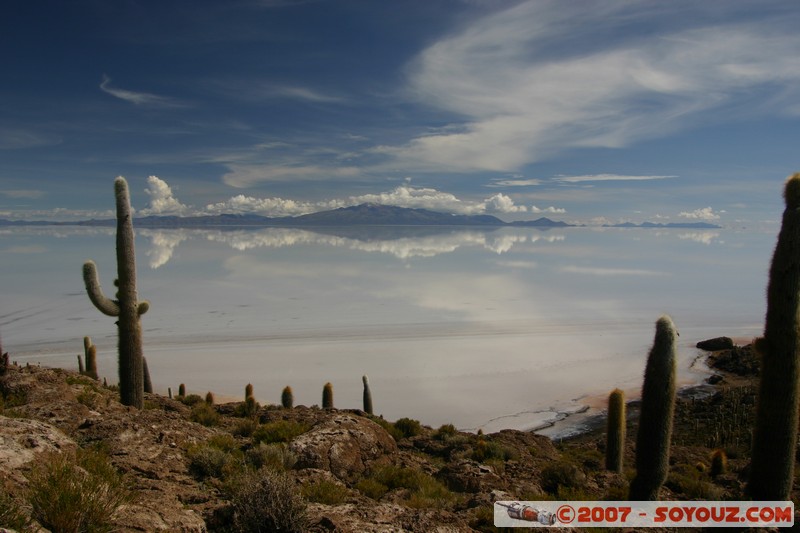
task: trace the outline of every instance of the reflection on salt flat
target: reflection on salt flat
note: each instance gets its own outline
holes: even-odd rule
[[[145,347],[157,390],[185,382],[191,390],[239,397],[243,384],[253,382],[261,402],[277,401],[281,388],[291,383],[300,403],[317,404],[323,382],[332,381],[341,407],[359,406],[361,375],[369,373],[378,410],[390,418],[409,416],[432,425],[451,422],[463,428],[531,427],[550,417],[582,407],[585,394],[603,394],[617,386],[636,393],[656,318],[670,313],[680,330],[683,362],[695,359],[694,342],[708,336],[753,336],[762,326],[766,271],[775,235],[716,231],[574,228],[543,231],[532,228],[393,228],[259,229],[138,229],[138,291],[152,306],[143,321]],[[89,258],[96,260],[103,285],[110,286],[116,271],[113,228],[58,228],[16,228],[0,231],[0,324],[5,348],[22,360],[72,367],[86,334],[99,346],[101,373],[115,381],[116,329],[111,318],[99,314],[86,297],[80,267]]]
[[[233,231],[172,229],[168,230],[140,230],[140,234],[151,241],[145,252],[151,268],[156,269],[168,263],[180,243],[193,238],[203,238],[209,241],[223,243],[235,250],[243,252],[260,248],[280,248],[304,245],[319,245],[342,248],[358,251],[383,253],[402,259],[430,257],[453,252],[461,247],[476,246],[500,254],[508,252],[517,244],[540,241],[552,243],[566,240],[563,234],[532,235],[528,232],[495,234],[488,230],[452,230],[433,235],[405,236],[391,238],[380,238],[380,230],[373,230],[372,239],[362,239],[326,234],[303,229],[267,228],[258,230],[237,230]]]

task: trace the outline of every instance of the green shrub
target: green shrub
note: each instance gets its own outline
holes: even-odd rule
[[[81,531],[104,532],[116,529],[113,523],[115,513],[123,505],[133,501],[133,494],[128,490],[126,481],[102,454],[92,451],[79,451],[75,453],[53,453],[34,463],[28,478],[27,498],[32,510],[32,516],[44,527],[54,532],[76,532]]]
[[[233,507],[233,531],[245,532],[278,531],[285,532],[305,532],[308,526],[307,504],[294,486],[291,479],[285,474],[271,471],[267,469],[256,470],[248,470],[231,479],[225,486],[225,492]]]
[[[188,406],[193,406],[200,403],[206,401],[200,395],[196,394],[190,394],[186,396],[179,395],[178,399],[183,403]]]
[[[394,423],[394,427],[401,432],[402,436],[406,438],[418,435],[422,432],[422,428],[420,422],[416,420],[408,418],[401,418]]]
[[[258,422],[249,418],[237,421],[231,431],[233,435],[243,437],[251,437],[256,429],[258,428]]]
[[[378,500],[384,496],[390,489],[386,486],[373,478],[369,477],[361,479],[356,485],[355,488],[363,494],[371,499]]]
[[[0,487],[0,528],[8,528],[20,531],[28,531],[31,525],[30,517],[24,512],[22,504],[13,497],[9,489],[4,487]]]
[[[504,446],[502,444],[492,441],[488,441],[481,436],[478,441],[472,454],[473,459],[480,462],[484,462],[494,460],[503,461],[519,459],[519,454],[515,449]]]
[[[296,437],[304,433],[311,428],[307,425],[299,422],[284,420],[280,420],[271,423],[263,424],[254,431],[252,437],[255,444],[262,443],[289,442]]]
[[[434,507],[441,508],[452,502],[454,498],[453,494],[439,481],[424,473],[411,468],[389,465],[376,470],[370,477],[375,483],[369,484],[358,483],[358,489],[374,499],[378,499],[382,494],[376,498],[364,491],[373,491],[376,495],[380,493],[380,484],[388,490],[399,489],[408,489],[410,494],[407,504],[413,508]]]
[[[452,424],[443,424],[439,429],[434,432],[433,437],[434,439],[442,441],[448,441],[459,433],[456,427]]]
[[[304,486],[302,490],[302,495],[307,499],[312,502],[330,505],[338,505],[344,502],[349,493],[348,489],[344,486],[328,480],[321,480]]]
[[[246,460],[254,469],[267,468],[277,471],[291,470],[294,466],[297,460],[295,454],[289,450],[285,443],[280,443],[266,444],[262,442],[250,449],[246,453]]]
[[[564,461],[560,461],[546,465],[541,472],[541,485],[544,490],[552,494],[557,494],[561,488],[576,489],[581,488],[585,481],[585,475],[577,466],[572,463]]]
[[[190,417],[192,421],[196,422],[208,427],[218,426],[220,420],[220,416],[214,408],[213,406],[201,400],[201,401],[193,405]]]
[[[371,420],[382,427],[389,435],[393,437],[396,442],[403,438],[404,434],[391,423],[382,418],[372,416],[374,417],[370,417]]]
[[[189,460],[189,469],[191,473],[200,479],[211,477],[219,479],[224,479],[241,468],[242,464],[241,458],[242,454],[239,450],[234,451],[222,449],[207,442],[205,443],[192,446],[187,450],[187,457]]]

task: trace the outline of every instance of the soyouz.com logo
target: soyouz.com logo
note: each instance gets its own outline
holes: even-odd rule
[[[794,523],[794,504],[790,501],[764,502],[742,501],[723,502],[719,501],[654,502],[643,501],[499,501],[494,504],[494,526],[499,527],[717,527],[729,527],[733,525],[765,527],[791,527]]]

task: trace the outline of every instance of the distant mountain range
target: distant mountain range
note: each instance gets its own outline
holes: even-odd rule
[[[267,217],[250,214],[229,214],[181,217],[177,216],[151,216],[134,218],[135,227],[164,228],[226,227],[256,226],[319,227],[351,226],[470,226],[501,227],[506,226],[548,228],[569,227],[574,225],[544,217],[535,220],[506,222],[490,215],[461,215],[437,212],[424,209],[410,208],[377,204],[363,204],[291,217]],[[116,219],[92,220],[73,222],[21,221],[0,220],[0,226],[46,225],[115,226]],[[716,225],[704,223],[671,224],[657,224],[647,222],[637,225],[629,223],[615,225],[611,227],[672,228],[697,228],[701,229],[720,228]]]

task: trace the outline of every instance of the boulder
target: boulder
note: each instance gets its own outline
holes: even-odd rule
[[[342,480],[353,481],[365,471],[373,461],[398,451],[394,440],[382,427],[366,418],[346,413],[338,413],[320,421],[309,431],[295,438],[289,446],[290,450],[297,456],[296,468],[316,468],[330,471],[333,475]]]
[[[718,351],[722,350],[731,349],[735,346],[731,338],[723,336],[721,337],[713,338],[698,342],[696,345],[697,348],[707,351]]]

